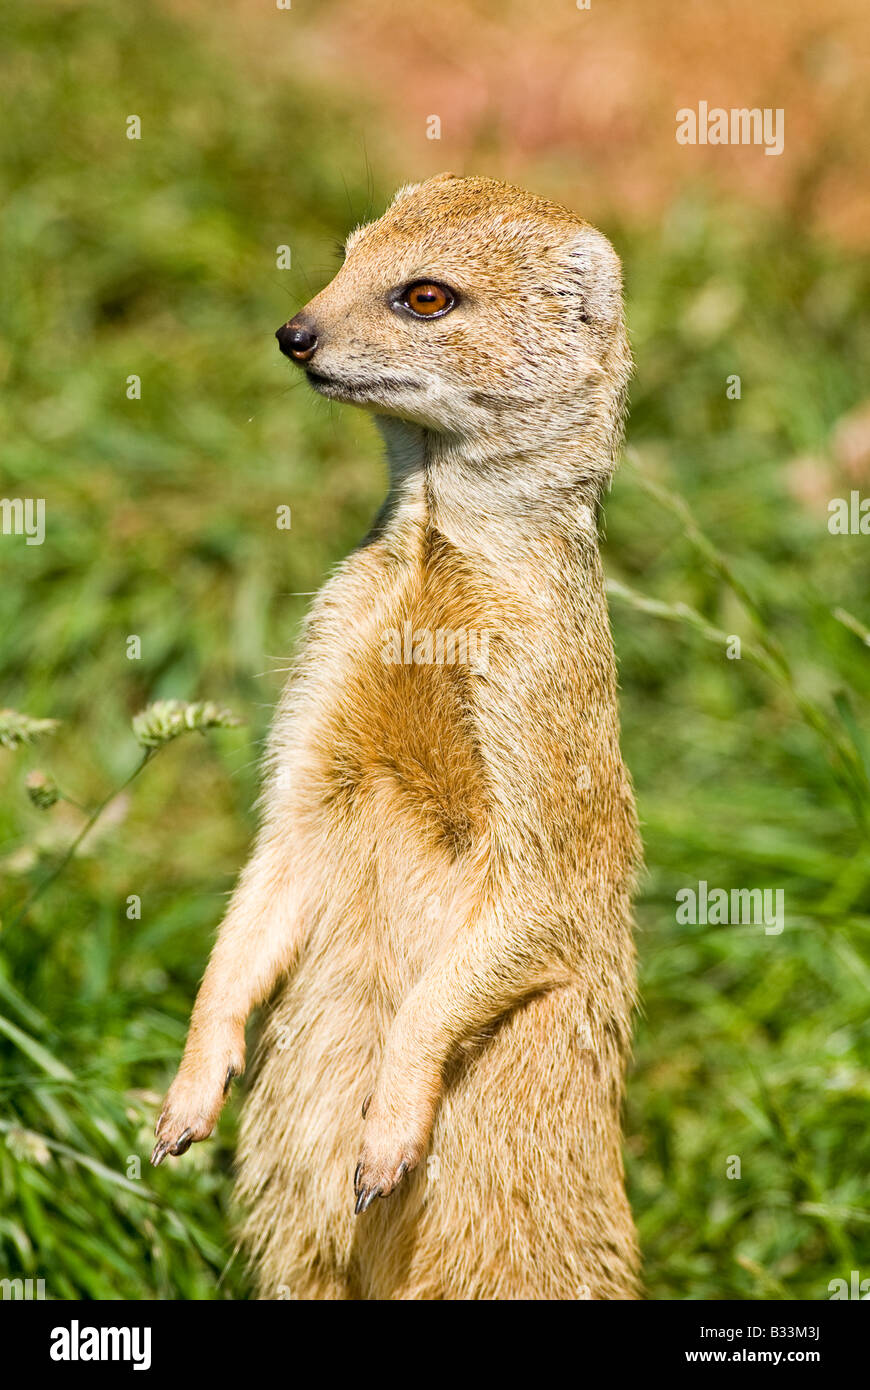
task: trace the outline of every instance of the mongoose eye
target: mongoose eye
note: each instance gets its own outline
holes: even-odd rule
[[[453,308],[457,298],[449,288],[436,282],[419,281],[405,287],[398,296],[398,302],[416,316],[431,318],[443,315]]]

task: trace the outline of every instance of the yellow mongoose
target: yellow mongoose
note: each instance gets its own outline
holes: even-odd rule
[[[629,363],[618,258],[602,234],[557,205],[494,180],[445,174],[402,189],[381,219],[352,232],[337,276],[277,336],[321,395],[372,409],[388,445],[391,491],[370,535],[325,585],[313,606],[301,655],[273,723],[260,835],[234,895],[198,994],[183,1060],[158,1122],[155,1163],[212,1132],[231,1078],[244,1070],[244,1024],[254,1004],[273,998],[242,1126],[240,1192],[263,1297],[386,1299],[636,1298],[637,1248],[622,1175],[620,1109],[635,989],[630,894],[639,851],[633,795],[620,755],[613,653],[596,532],[596,510],[618,454]]]

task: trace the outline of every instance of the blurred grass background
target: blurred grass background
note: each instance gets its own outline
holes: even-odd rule
[[[635,360],[627,465],[607,502],[605,550],[621,679],[625,754],[636,780],[648,865],[638,909],[643,1003],[627,1102],[627,1164],[652,1299],[828,1297],[828,1280],[870,1270],[870,1089],[867,697],[870,692],[870,542],[827,532],[827,500],[870,485],[870,281],[846,140],[797,150],[784,174],[756,150],[723,152],[723,165],[674,162],[673,109],[718,95],[691,85],[692,49],[676,45],[664,126],[642,131],[609,118],[606,174],[588,147],[572,150],[564,105],[536,111],[536,125],[471,98],[458,131],[426,144],[427,90],[402,126],[395,103],[450,58],[450,45],[403,26],[396,82],[379,93],[375,42],[396,7],[265,8],[34,1],[6,6],[0,19],[3,119],[0,311],[0,496],[46,498],[46,544],[0,535],[0,704],[64,721],[56,737],[0,758],[0,1277],[44,1277],[49,1298],[235,1298],[249,1291],[232,1239],[230,1197],[236,1097],[215,1140],[155,1173],[146,1166],[156,1105],[173,1073],[212,934],[251,838],[259,752],[306,599],[365,530],[385,484],[372,422],[298,388],[271,335],[338,267],[335,245],[353,224],[380,211],[396,184],[448,167],[509,177],[569,203],[605,229],[623,256]],[[129,718],[151,699],[214,699],[242,714],[247,727],[174,742],[116,802],[66,873],[19,923],[16,914],[83,824],[82,812],[65,802],[41,813],[24,796],[25,773],[44,768],[81,805],[93,806],[137,764]],[[675,892],[704,878],[711,886],[784,888],[787,929],[676,926]],[[816,17],[801,33],[804,82],[842,62],[843,42]],[[493,6],[451,4],[439,22],[463,23],[466,47],[499,22]],[[654,201],[624,197],[621,179],[639,141],[656,178]],[[772,675],[707,638],[685,609],[766,653]],[[564,34],[545,45],[531,7],[508,6],[506,21],[539,40],[540,52],[564,64]],[[780,105],[761,83],[737,104]],[[276,269],[276,247],[292,246],[293,270]],[[292,531],[275,527],[276,508],[292,507]],[[142,140],[125,138],[129,114],[142,118]],[[598,59],[620,73],[613,37]],[[142,378],[141,401],[125,397],[129,375]],[[726,399],[726,377],[737,373],[742,398]],[[141,637],[142,660],[127,659],[128,636]],[[141,921],[126,917],[129,896],[141,897]],[[849,65],[834,106],[848,108]],[[857,632],[832,615],[839,606],[858,619]],[[347,23],[375,25],[337,41]]]

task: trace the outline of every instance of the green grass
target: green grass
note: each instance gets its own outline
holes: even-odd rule
[[[209,37],[149,9],[145,43],[140,6],[20,4],[0,18],[5,115],[0,352],[0,497],[44,496],[49,536],[42,547],[0,536],[0,704],[63,720],[58,734],[0,759],[0,1276],[44,1277],[51,1298],[245,1297],[248,1287],[229,1224],[235,1100],[215,1141],[154,1174],[146,1162],[156,1102],[171,1077],[214,929],[251,837],[259,751],[308,593],[364,531],[384,484],[372,423],[295,389],[270,335],[335,269],[334,243],[414,169],[360,171],[360,112],[297,81],[249,83]],[[788,493],[786,464],[797,455],[829,459],[834,424],[863,398],[870,364],[870,276],[866,262],[807,239],[800,226],[694,194],[655,226],[606,226],[624,257],[636,366],[629,437],[635,462],[620,473],[607,507],[605,548],[621,677],[625,752],[637,785],[648,865],[638,909],[643,1001],[626,1115],[629,1174],[651,1298],[827,1297],[828,1280],[870,1270],[868,957],[870,910],[866,731],[870,649],[831,612],[839,605],[870,626],[868,538],[829,536],[825,510],[800,507]],[[159,753],[21,923],[15,915],[81,828],[82,814],[65,802],[39,812],[22,789],[28,769],[50,770],[68,796],[90,807],[133,771],[139,756],[129,719],[150,699],[214,699],[245,717],[247,727],[180,739]],[[675,892],[704,879],[714,886],[783,888],[787,930],[676,925]],[[744,658],[730,661],[711,629],[743,638]],[[294,271],[275,268],[276,246],[292,245]],[[127,115],[142,117],[142,140],[125,139]],[[292,531],[275,527],[276,507],[292,506]],[[742,376],[741,400],[725,399],[728,374]],[[130,374],[142,377],[142,400],[125,397]],[[141,637],[142,660],[127,660],[128,636]],[[725,1177],[730,1155],[741,1158],[740,1180]],[[141,897],[141,920],[127,918],[129,896]]]

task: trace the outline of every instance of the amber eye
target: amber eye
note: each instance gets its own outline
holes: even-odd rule
[[[416,316],[432,318],[442,315],[454,306],[456,297],[450,289],[438,283],[419,281],[408,286],[399,294],[399,302]]]

